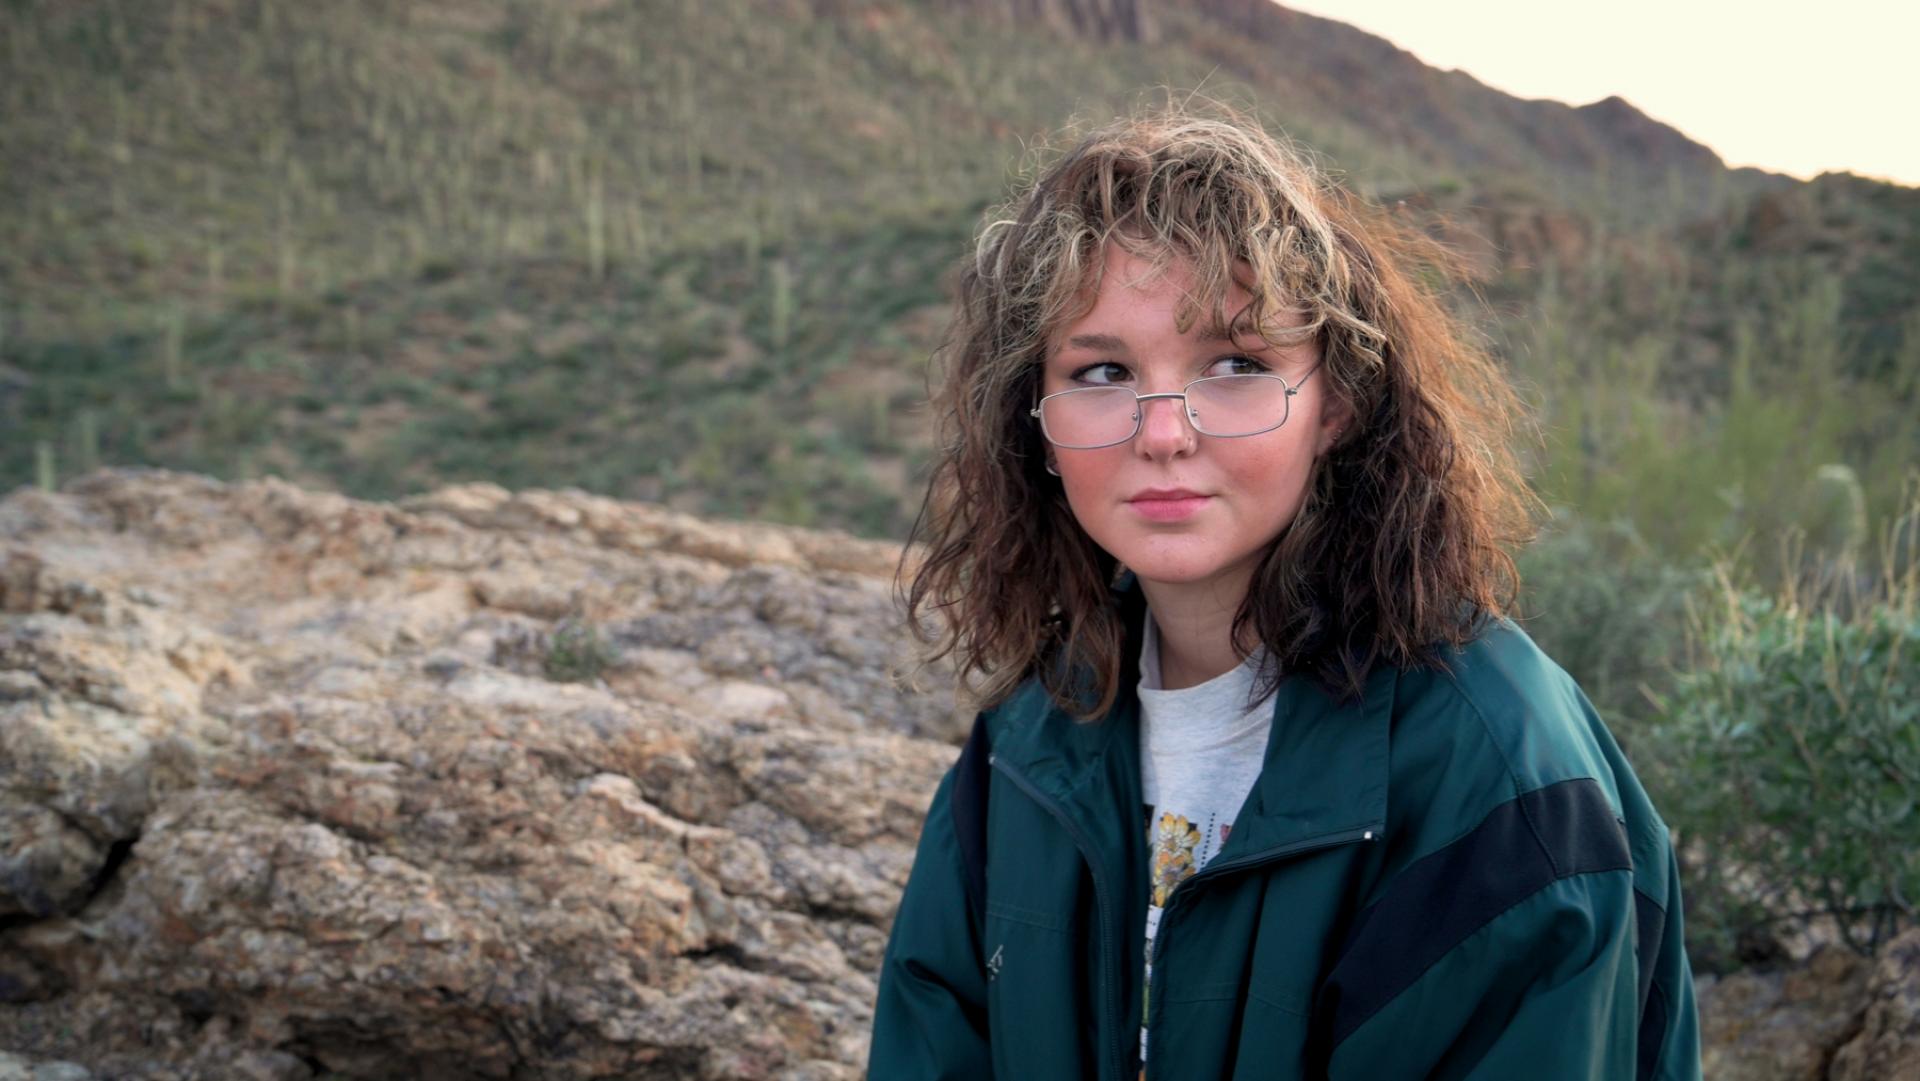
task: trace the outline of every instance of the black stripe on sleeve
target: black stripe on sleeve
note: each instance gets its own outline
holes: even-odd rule
[[[1594,778],[1575,778],[1528,792],[1495,808],[1471,832],[1405,867],[1383,896],[1359,915],[1329,976],[1322,985],[1316,1011],[1329,1020],[1327,1055],[1460,942],[1508,909],[1560,878],[1591,872],[1632,868],[1627,838],[1600,785]]]
[[[1669,923],[1667,910],[1636,887],[1634,912],[1638,942],[1636,953],[1640,1018],[1637,1040],[1637,1081],[1646,1081],[1653,1077],[1657,1068],[1667,1030],[1668,988],[1654,979]]]
[[[1647,1006],[1643,1011],[1637,1037],[1637,1062],[1636,1075],[1637,1081],[1649,1081],[1654,1075],[1658,1065],[1666,1031],[1667,996],[1665,986],[1654,985]]]
[[[1634,914],[1638,946],[1635,954],[1638,967],[1638,1006],[1643,1017],[1646,1013],[1649,995],[1660,950],[1663,943],[1667,923],[1665,909],[1637,888],[1634,892]]]

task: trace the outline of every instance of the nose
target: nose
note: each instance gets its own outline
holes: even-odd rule
[[[1139,431],[1135,437],[1136,450],[1151,459],[1164,460],[1182,454],[1191,453],[1197,441],[1197,434],[1187,415],[1187,400],[1183,397],[1171,398],[1157,398],[1138,402],[1136,407],[1143,411]]]

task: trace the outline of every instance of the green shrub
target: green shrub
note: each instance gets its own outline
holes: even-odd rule
[[[1857,583],[1854,574],[1830,575],[1821,590],[1787,588],[1771,596],[1737,585],[1726,574],[1691,624],[1691,663],[1676,679],[1649,731],[1652,753],[1635,760],[1680,843],[1690,945],[1708,969],[1736,964],[1746,944],[1777,926],[1830,921],[1845,944],[1868,956],[1915,919],[1920,892],[1920,816],[1914,813],[1920,786],[1920,604],[1913,564],[1887,575],[1864,604],[1850,584],[1845,605],[1834,582]],[[1894,539],[1912,531],[1920,516],[1910,514],[1895,528]]]
[[[571,619],[561,621],[551,635],[543,664],[544,672],[548,679],[558,682],[593,682],[613,660],[610,646],[597,628],[591,624]]]
[[[1562,508],[1536,541],[1517,557],[1522,583],[1518,619],[1529,635],[1581,685],[1626,751],[1637,759],[1639,735],[1652,701],[1666,689],[1685,637],[1687,597],[1703,584],[1704,571],[1663,561],[1627,518],[1596,522]]]

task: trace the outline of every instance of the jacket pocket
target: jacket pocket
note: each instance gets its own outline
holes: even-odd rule
[[[986,907],[982,947],[987,977],[988,1022],[996,1078],[1093,1078],[1093,1037],[1098,1021],[1087,1009],[1084,978],[1091,965],[1070,918],[989,899]]]
[[[1294,1004],[1278,1001],[1255,990],[1248,993],[1240,1018],[1233,1069],[1227,1076],[1233,1081],[1267,1081],[1275,1077],[1307,1077],[1306,1047],[1309,1031],[1309,1015]]]

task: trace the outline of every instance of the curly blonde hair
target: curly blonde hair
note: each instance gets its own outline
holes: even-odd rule
[[[1438,288],[1469,277],[1461,260],[1422,232],[1351,194],[1301,151],[1230,108],[1208,103],[1219,115],[1203,115],[1184,105],[1141,112],[1093,131],[986,218],[973,252],[949,279],[956,310],[936,357],[942,377],[933,400],[940,435],[931,480],[898,573],[910,622],[935,659],[954,655],[963,687],[989,706],[1037,674],[1055,701],[1082,720],[1106,713],[1118,694],[1126,638],[1113,584],[1123,569],[1079,527],[1060,485],[1043,467],[1045,441],[1029,412],[1050,342],[1091,307],[1109,241],[1163,267],[1176,260],[1192,268],[1193,284],[1179,317],[1182,331],[1205,310],[1213,329],[1250,324],[1273,344],[1314,340],[1332,393],[1351,410],[1352,421],[1314,466],[1301,511],[1271,543],[1233,620],[1233,640],[1263,642],[1271,660],[1257,693],[1263,696],[1291,671],[1307,671],[1335,698],[1357,697],[1375,664],[1445,666],[1443,644],[1462,645],[1510,606],[1520,583],[1509,551],[1531,537],[1537,505],[1509,445],[1523,406],[1498,367],[1443,305]],[[1236,280],[1252,298],[1239,313],[1224,310]]]

